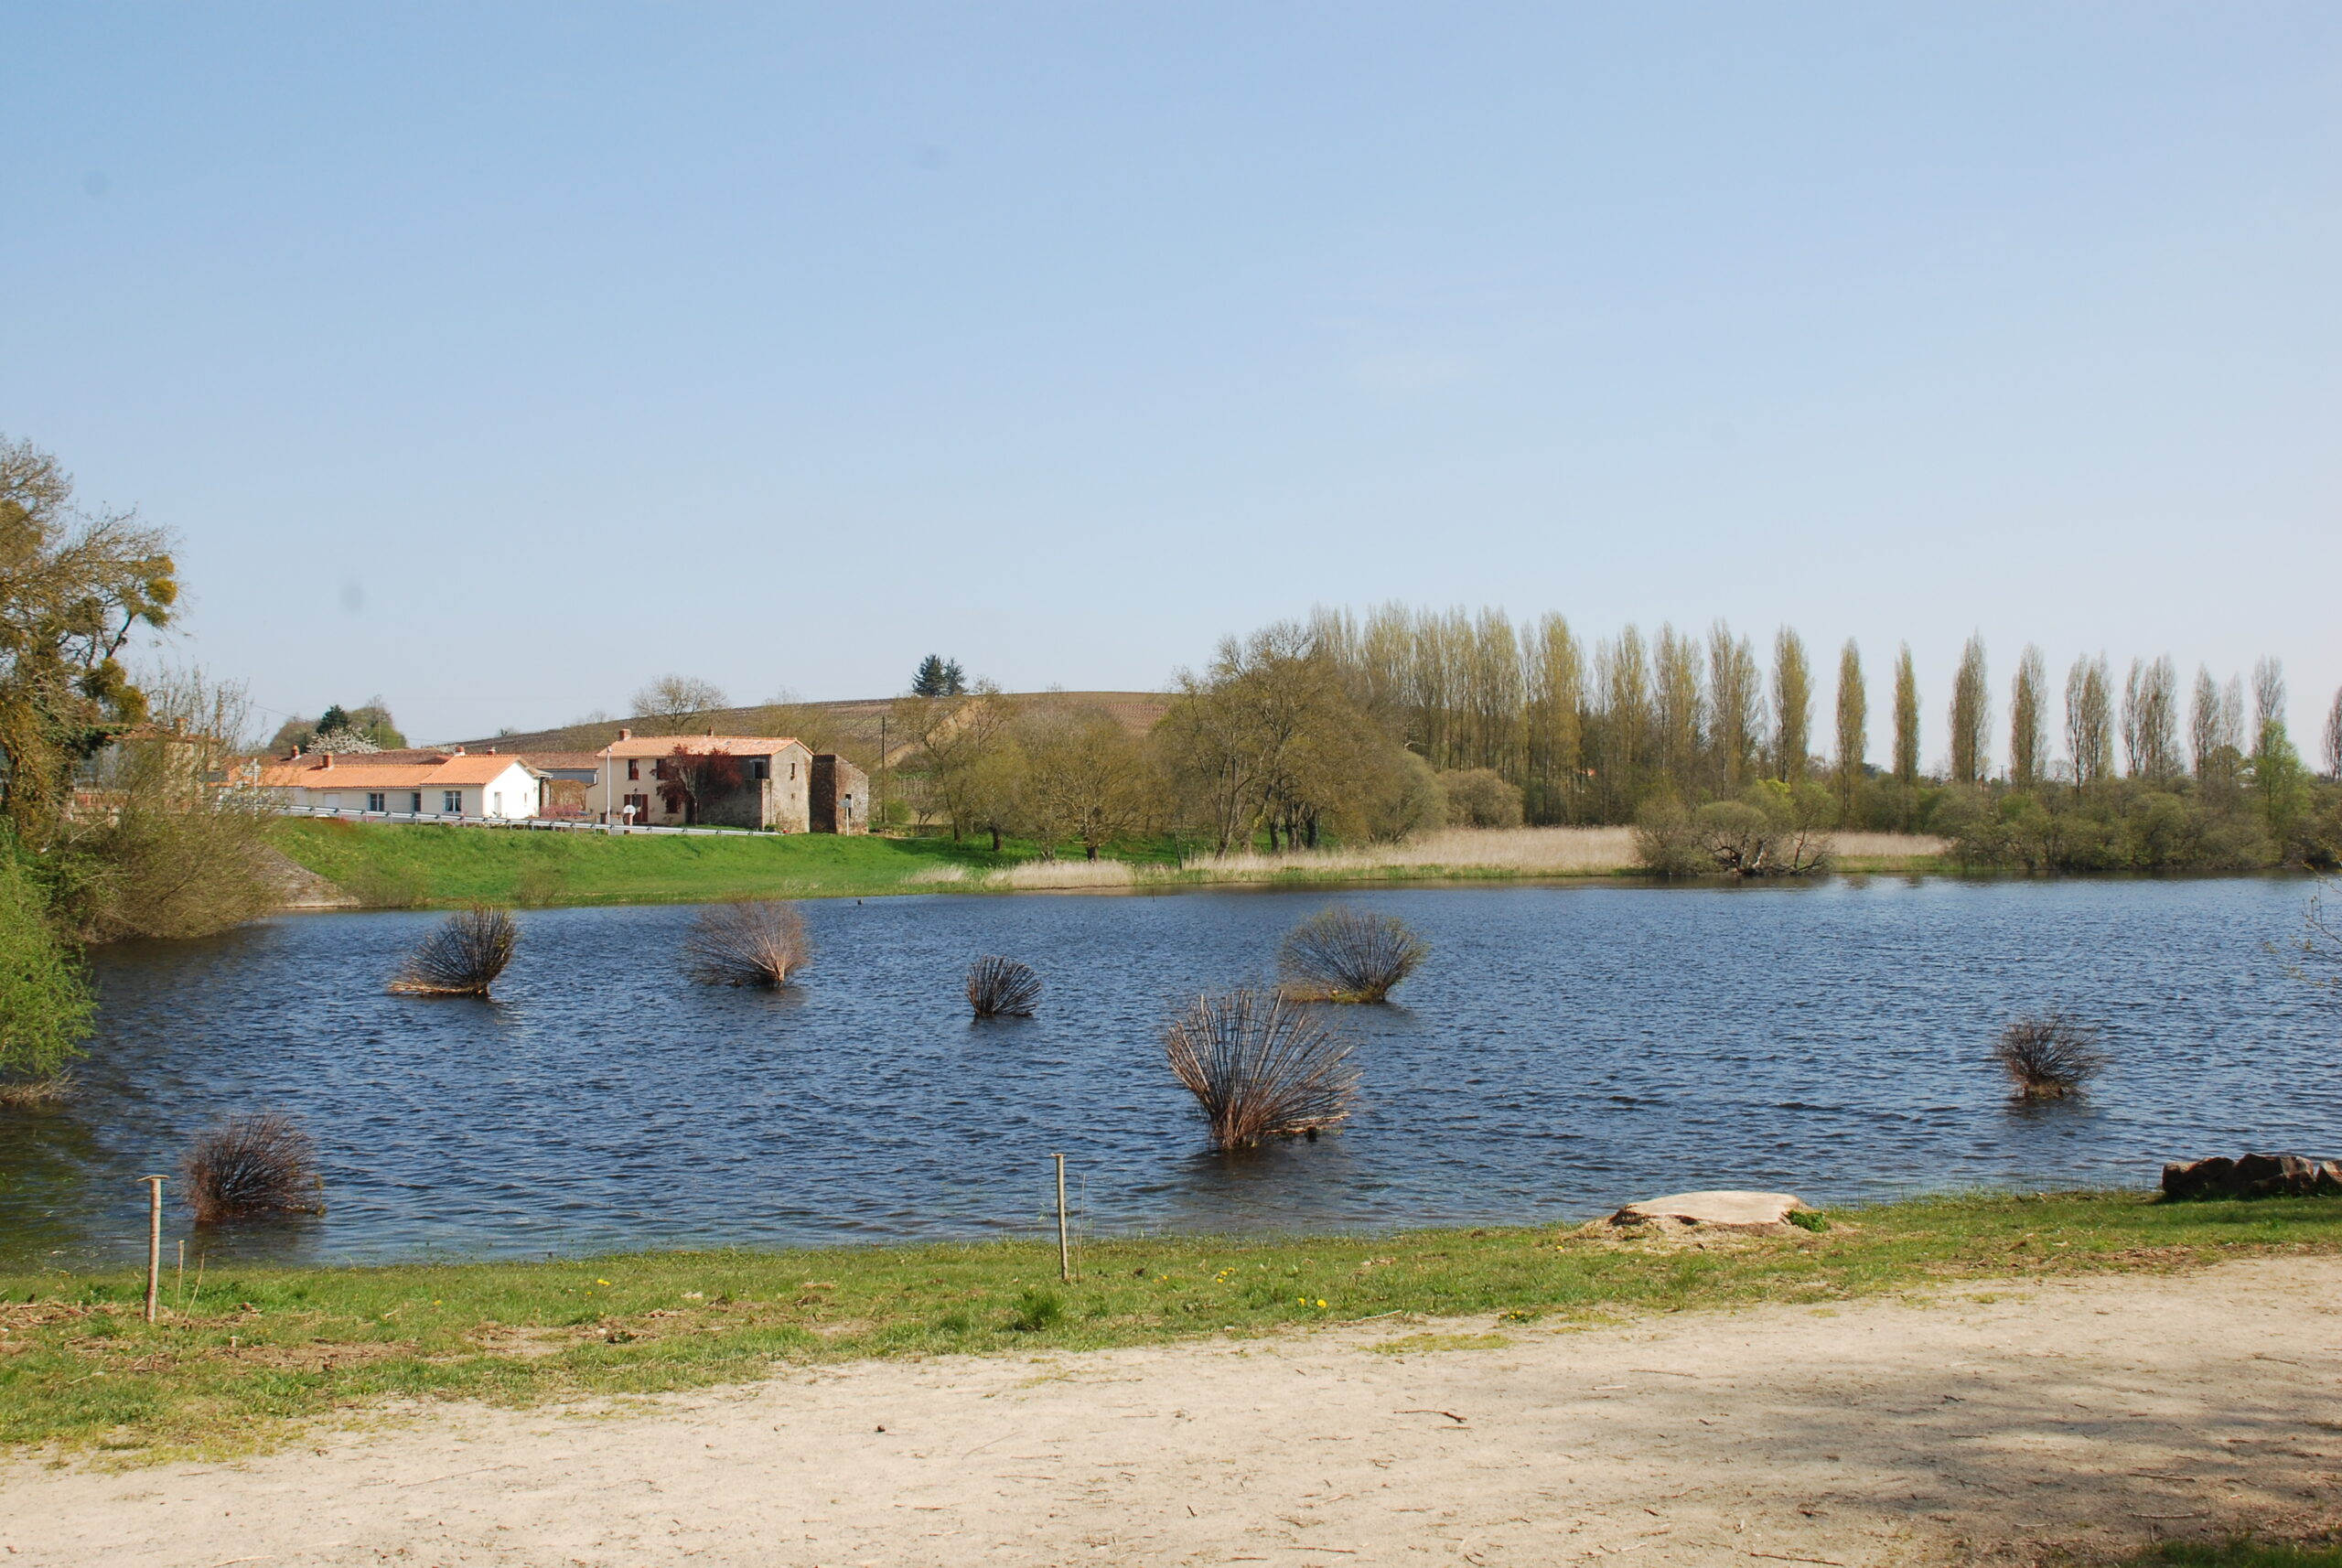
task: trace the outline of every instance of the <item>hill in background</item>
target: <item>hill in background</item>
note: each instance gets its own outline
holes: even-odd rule
[[[892,713],[897,698],[753,704],[710,710],[684,725],[659,717],[639,716],[447,742],[475,750],[493,749],[509,754],[593,752],[610,743],[622,726],[638,734],[716,734],[794,736],[817,751],[838,751],[865,765],[876,759],[883,737],[895,754],[889,765],[901,762],[899,736],[886,733],[885,720]],[[1038,708],[1054,707],[1104,710],[1136,736],[1147,733],[1168,709],[1172,697],[1164,692],[1049,692],[1004,694],[1017,703]]]

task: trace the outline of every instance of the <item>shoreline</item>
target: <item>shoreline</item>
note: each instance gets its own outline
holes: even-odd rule
[[[800,898],[896,897],[926,893],[1157,892],[1244,886],[1299,889],[1456,885],[1565,886],[1651,882],[1635,857],[1631,828],[1451,829],[1395,845],[1191,859],[1172,841],[1133,843],[1099,859],[1042,859],[1029,843],[996,853],[979,842],[922,837],[777,835],[597,837],[493,832],[486,829],[287,819],[274,835],[288,911],[455,908],[477,900],[525,908],[707,903],[743,897]],[[1917,834],[1848,834],[1832,875],[1947,875],[1944,842]],[[1724,878],[1665,884],[1672,886],[1735,886]]]
[[[166,1273],[159,1322],[142,1322],[143,1270],[72,1273],[0,1262],[0,1358],[11,1395],[0,1416],[0,1448],[105,1451],[112,1459],[163,1459],[277,1447],[318,1421],[350,1419],[395,1402],[483,1400],[521,1407],[759,1382],[786,1369],[931,1355],[1001,1356],[1261,1337],[1297,1326],[1492,1314],[1504,1321],[1595,1326],[1628,1315],[1784,1303],[1820,1305],[1969,1279],[2182,1272],[2230,1257],[2342,1253],[2342,1197],[2165,1204],[2139,1192],[1951,1196],[1822,1211],[1824,1229],[1779,1236],[1618,1234],[1602,1226],[1474,1227],[1336,1235],[1162,1236],[1094,1241],[1077,1251],[1073,1280],[1060,1281],[1054,1240],[880,1244],[847,1248],[627,1253],[532,1262],[412,1263],[330,1267],[222,1263],[198,1274],[199,1294]]]

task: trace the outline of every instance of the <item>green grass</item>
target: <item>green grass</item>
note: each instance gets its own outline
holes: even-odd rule
[[[447,906],[476,899],[527,905],[713,901],[740,896],[787,897],[863,896],[922,890],[915,876],[949,866],[988,871],[1036,857],[1030,844],[1012,844],[995,856],[986,841],[797,834],[623,835],[286,819],[271,827],[273,843],[293,860],[375,907]],[[1144,844],[1128,857],[1149,860],[1168,856],[1168,849]]]
[[[2166,1205],[2129,1194],[1954,1197],[1832,1213],[1829,1230],[1693,1250],[1516,1228],[1316,1238],[1123,1240],[1083,1249],[1075,1283],[1058,1283],[1054,1244],[1014,1242],[767,1252],[661,1253],[530,1264],[496,1262],[335,1269],[225,1268],[209,1271],[199,1300],[178,1305],[167,1279],[163,1322],[141,1321],[142,1279],[131,1273],[73,1275],[0,1263],[0,1443],[99,1449],[151,1456],[240,1450],[288,1439],[306,1423],[393,1400],[472,1399],[510,1405],[701,1387],[758,1379],[779,1365],[919,1354],[1086,1349],[1366,1319],[1498,1315],[1510,1334],[1644,1314],[1766,1302],[1826,1303],[1926,1283],[2188,1267],[2228,1256],[2342,1249],[2342,1198]]]
[[[2342,1549],[2328,1545],[2307,1546],[2260,1543],[2245,1539],[2212,1544],[2165,1543],[2129,1561],[2129,1568],[2342,1568]]]

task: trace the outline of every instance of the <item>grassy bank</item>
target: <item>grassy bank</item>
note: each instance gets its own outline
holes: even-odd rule
[[[1115,1241],[1085,1249],[1074,1284],[1059,1284],[1054,1247],[1020,1242],[794,1251],[666,1253],[535,1264],[489,1263],[340,1269],[220,1268],[189,1300],[167,1280],[162,1322],[140,1320],[141,1277],[0,1270],[0,1442],[156,1455],[240,1449],[285,1440],[305,1423],[392,1400],[472,1399],[510,1404],[683,1389],[755,1379],[777,1366],[883,1356],[1091,1348],[1386,1317],[1500,1314],[1521,1327],[1761,1302],[1821,1304],[1922,1284],[2172,1268],[2261,1252],[2342,1251],[2342,1198],[2162,1206],[2136,1194],[1932,1199],[1831,1214],[1826,1231],[1689,1249],[1517,1229],[1307,1239],[1184,1238]]]
[[[1248,854],[1182,861],[1179,845],[1160,838],[1123,844],[1097,864],[1072,857],[1045,863],[1032,843],[1012,843],[995,854],[985,841],[925,837],[605,835],[288,819],[273,826],[273,841],[288,857],[371,907],[448,906],[472,899],[530,905],[711,901],[736,897],[869,897],[889,893],[1517,880],[1619,876],[1636,872],[1632,831],[1619,828],[1452,830],[1402,843],[1280,855]],[[1845,838],[1842,864],[1849,872],[1934,870],[1937,842],[1914,836],[1863,834]]]

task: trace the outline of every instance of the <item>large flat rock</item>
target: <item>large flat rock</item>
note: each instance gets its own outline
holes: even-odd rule
[[[1650,1225],[1672,1229],[1700,1228],[1728,1232],[1765,1234],[1792,1230],[1787,1216],[1810,1208],[1794,1195],[1735,1190],[1706,1190],[1677,1194],[1628,1204],[1612,1215],[1610,1224],[1623,1228]]]

